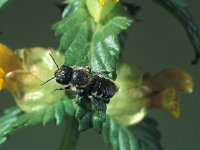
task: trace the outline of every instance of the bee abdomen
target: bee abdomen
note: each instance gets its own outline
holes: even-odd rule
[[[118,90],[118,87],[111,81],[107,79],[99,77],[96,77],[93,81],[93,85],[91,87],[91,93],[94,97],[106,100],[106,101],[113,97]]]

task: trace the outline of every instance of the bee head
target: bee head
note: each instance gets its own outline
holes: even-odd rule
[[[50,81],[54,79],[56,79],[56,82],[60,84],[66,85],[69,84],[70,81],[72,76],[73,70],[71,67],[64,65],[63,64],[60,68],[58,65],[55,60],[51,54],[49,54],[54,62],[57,68],[58,69],[54,72],[54,76],[46,81],[41,85],[43,85]]]
[[[72,76],[73,70],[71,67],[64,65],[62,66],[55,71],[54,76],[56,78],[56,82],[60,84],[66,85],[69,84],[70,81]]]

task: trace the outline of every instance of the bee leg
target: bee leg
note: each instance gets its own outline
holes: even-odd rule
[[[71,86],[66,86],[68,87],[54,89],[55,90],[51,93],[53,93],[57,91],[67,90],[71,88]]]
[[[89,66],[85,66],[85,69],[89,72],[91,73],[91,67]]]
[[[89,96],[88,97],[94,105],[95,109],[99,108],[97,107],[98,105],[98,103],[96,99],[91,95]]]
[[[106,70],[104,70],[99,73],[104,74],[108,74],[106,75],[111,74],[113,73]]]
[[[113,72],[110,72],[106,70],[103,70],[99,72],[94,72],[97,76],[100,75],[104,75],[102,74],[106,75],[113,74]]]
[[[81,95],[76,101],[75,99],[75,104],[76,104],[80,105],[84,99],[83,95],[82,97]]]
[[[107,105],[110,101],[110,99],[104,99],[104,100]]]

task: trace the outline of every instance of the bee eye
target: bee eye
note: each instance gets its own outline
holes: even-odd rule
[[[63,66],[60,67],[55,73],[56,78],[56,82],[60,83],[58,84],[62,84],[65,85],[70,83],[68,82],[70,82],[73,70],[71,67],[63,65]]]

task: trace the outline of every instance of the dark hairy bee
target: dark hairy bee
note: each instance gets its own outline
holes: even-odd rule
[[[43,83],[43,85],[53,79],[56,79],[56,82],[60,84],[66,86],[63,88],[55,89],[54,92],[60,90],[72,90],[74,91],[80,96],[76,103],[80,103],[85,99],[89,99],[94,102],[97,100],[102,100],[106,103],[109,103],[110,100],[115,94],[118,90],[118,88],[115,84],[115,83],[110,80],[105,78],[98,75],[98,73],[92,73],[90,67],[82,68],[63,65],[59,67],[54,59],[50,53],[50,55],[57,67],[57,69],[54,74],[54,77],[50,79]],[[110,73],[105,71],[104,73]]]

